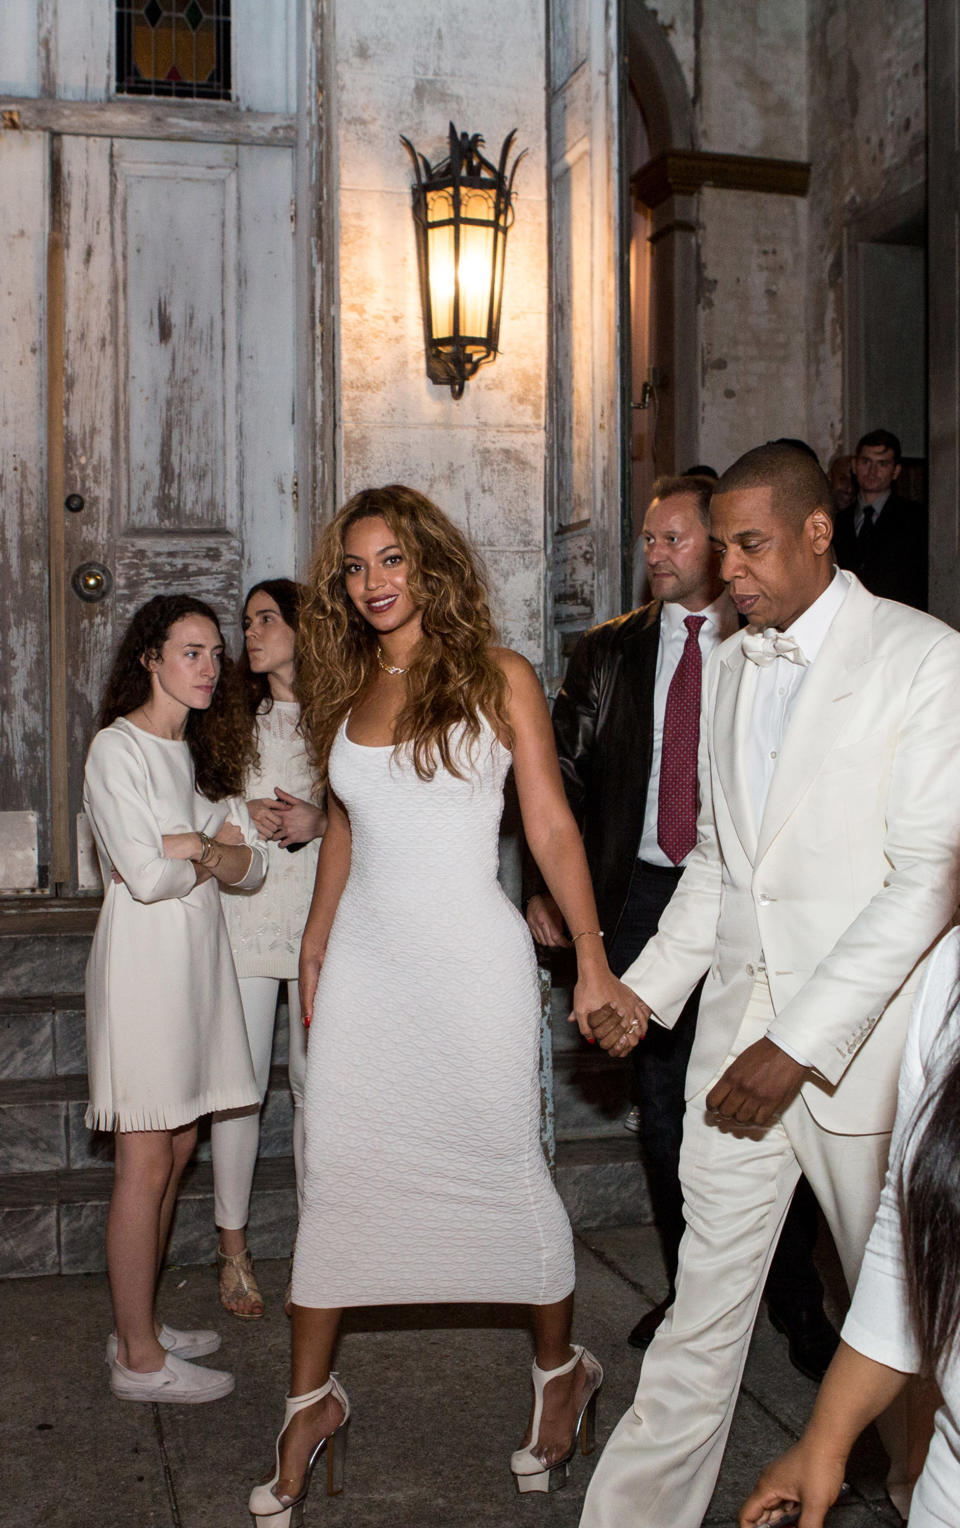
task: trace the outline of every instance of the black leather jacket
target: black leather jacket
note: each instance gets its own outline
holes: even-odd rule
[[[652,754],[653,704],[661,605],[655,602],[589,630],[582,636],[570,660],[564,683],[553,707],[553,725],[567,799],[582,832],[606,946],[610,947],[625,904],[642,831]],[[528,897],[544,888],[533,867],[524,887]]]

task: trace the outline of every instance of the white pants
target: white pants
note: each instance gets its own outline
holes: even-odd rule
[[[260,1109],[214,1114],[211,1125],[211,1147],[214,1181],[215,1225],[225,1229],[241,1229],[247,1225],[253,1176],[259,1147]],[[268,977],[246,977],[239,980],[244,1018],[261,1104],[267,1090],[280,979]],[[293,1100],[293,1150],[299,1210],[302,1199],[303,1161],[303,1093],[306,1064],[307,1033],[301,1022],[297,980],[286,981],[289,1016],[289,1046],[288,1077]]]
[[[687,1103],[680,1165],[686,1228],[680,1247],[676,1300],[645,1356],[635,1400],[610,1437],[587,1492],[580,1528],[699,1528],[715,1488],[766,1276],[799,1175],[806,1174],[829,1224],[850,1290],[854,1286],[883,1185],[890,1135],[838,1135],[820,1129],[800,1097],[789,1106],[779,1123],[752,1140],[706,1122],[705,1099],[712,1083]],[[734,1047],[723,1068],[765,1033],[773,1013],[765,978],[756,983]],[[753,1481],[743,1480],[745,1495]]]

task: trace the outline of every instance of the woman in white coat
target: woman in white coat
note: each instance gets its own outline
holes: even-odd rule
[[[244,651],[232,672],[228,692],[227,727],[237,758],[243,761],[242,797],[263,842],[270,870],[262,890],[224,896],[223,908],[237,971],[247,1033],[261,1105],[267,1089],[279,987],[285,982],[289,1017],[288,1075],[293,1101],[293,1148],[299,1208],[303,1175],[303,1093],[306,1064],[306,1030],[301,1020],[297,981],[300,940],[313,892],[320,838],[327,822],[325,812],[313,802],[315,779],[300,730],[300,708],[294,693],[296,633],[303,590],[292,579],[278,578],[259,582],[247,593],[243,608]],[[240,1319],[259,1318],[264,1308],[246,1239],[252,1183],[259,1143],[260,1109],[215,1115],[211,1128],[220,1295],[224,1307]]]
[[[234,1377],[189,1362],[220,1346],[216,1332],[178,1332],[156,1323],[153,1300],[181,1174],[194,1148],[198,1116],[256,1102],[256,1092],[234,967],[220,906],[219,883],[254,888],[263,880],[267,861],[242,802],[227,809],[233,766],[207,725],[219,688],[224,643],[213,610],[189,595],[156,596],[136,613],[120,645],[86,763],[84,802],[96,843],[105,892],[86,973],[86,1014],[89,1086],[88,1127],[115,1133],[115,1174],[107,1225],[107,1262],[116,1327],[106,1347],[113,1394],[128,1400],[202,1402],[230,1393]]]
[[[840,1489],[850,1449],[862,1430],[888,1406],[915,1372],[935,1378],[943,1398],[925,1463],[913,1493],[909,1528],[956,1528],[960,1499],[960,1067],[960,929],[952,929],[937,946],[916,997],[904,1051],[889,1170],[838,1352],[828,1369],[805,1434],[797,1444],[764,1471],[740,1515],[741,1528],[774,1522],[799,1505],[801,1528],[820,1528]]]

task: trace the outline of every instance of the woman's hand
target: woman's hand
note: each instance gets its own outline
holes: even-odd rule
[[[325,954],[326,942],[324,941],[323,947],[313,946],[308,950],[305,945],[301,946],[298,974],[298,984],[301,1018],[304,1028],[309,1029],[312,1017],[316,989]]]
[[[255,798],[246,802],[250,816],[259,835],[263,839],[269,841],[277,838],[284,822],[279,803],[272,798]]]
[[[565,936],[563,917],[555,900],[548,892],[532,896],[527,904],[526,921],[533,937],[539,945],[549,948],[561,948],[570,947],[571,941]]]
[[[324,834],[327,820],[325,811],[309,801],[292,795],[275,786],[276,811],[281,814],[279,826],[274,836],[282,845],[306,843]]]
[[[838,1497],[843,1481],[846,1459],[818,1450],[804,1439],[763,1471],[752,1494],[742,1506],[738,1520],[740,1528],[758,1528],[767,1523],[775,1525],[779,1516],[800,1506],[799,1528],[822,1528],[826,1513]]]
[[[237,824],[226,820],[215,833],[214,841],[220,845],[239,846],[245,843],[242,830]]]
[[[605,1049],[618,1056],[626,1055],[645,1035],[651,1010],[634,992],[612,975],[608,967],[580,975],[574,990],[574,1007],[568,1021],[576,1023],[587,1040],[597,1039]]]

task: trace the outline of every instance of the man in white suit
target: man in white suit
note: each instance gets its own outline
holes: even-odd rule
[[[699,841],[654,936],[624,975],[658,1022],[671,1027],[697,981],[707,973],[687,1079],[687,1109],[680,1165],[687,1228],[681,1245],[676,1300],[647,1354],[636,1398],[610,1438],[587,1493],[581,1528],[698,1528],[709,1505],[722,1458],[764,1279],[798,1176],[806,1174],[829,1224],[852,1289],[883,1182],[903,1037],[921,961],[954,914],[960,846],[960,635],[927,615],[872,595],[833,563],[830,485],[814,460],[794,448],[773,444],[750,452],[722,475],[712,501],[712,535],[722,551],[721,575],[748,626],[716,649],[705,676],[701,733]],[[615,1054],[626,1054],[638,1038],[610,1015],[597,1019],[597,1038]]]

